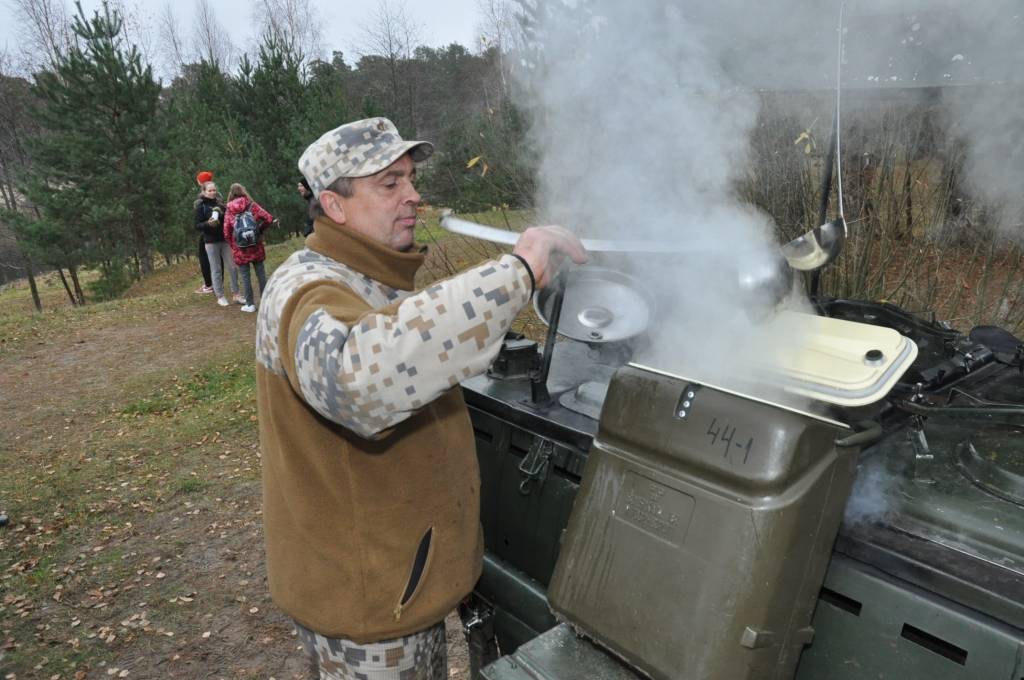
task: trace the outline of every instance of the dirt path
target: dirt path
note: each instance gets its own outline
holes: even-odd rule
[[[225,309],[215,306],[207,296],[193,305],[125,319],[115,325],[89,326],[75,329],[72,334],[40,339],[28,348],[0,358],[0,411],[22,426],[64,416],[65,404],[91,399],[95,403],[116,402],[122,394],[123,382],[162,378],[171,373],[201,362],[211,346],[218,353],[251,345],[255,326],[254,316],[240,313],[237,306]]]
[[[258,447],[253,403],[234,404],[242,416],[219,416],[215,431],[192,431],[187,415],[203,405],[190,404],[171,413],[125,420],[126,403],[175,385],[179,376],[210,368],[211,358],[245,364],[252,345],[256,316],[216,306],[210,296],[177,296],[166,304],[127,306],[128,313],[111,315],[102,323],[74,324],[68,331],[34,339],[0,356],[0,463],[19,478],[0,483],[0,509],[12,512],[10,527],[0,530],[0,555],[9,555],[0,564],[0,678],[239,678],[313,678],[288,622],[269,601],[263,559]],[[449,620],[452,678],[467,678],[464,648],[453,619]],[[97,497],[87,503],[62,502],[61,489]]]

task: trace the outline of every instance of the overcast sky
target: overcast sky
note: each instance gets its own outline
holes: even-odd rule
[[[475,51],[480,17],[477,0],[435,0],[429,3],[408,0],[404,5],[407,17],[420,27],[421,44],[438,47],[456,42]],[[312,0],[311,4],[322,12],[318,17],[310,17],[311,21],[321,21],[327,55],[333,50],[341,50],[350,64],[354,62],[354,55],[359,52],[361,27],[369,23],[380,0]],[[238,0],[214,0],[211,4],[221,24],[229,29],[232,41],[237,47],[243,42],[251,20],[251,3]],[[18,27],[15,13],[9,0],[0,0],[0,51],[5,51],[16,61],[19,56]],[[124,0],[128,8],[137,8],[142,23],[150,21],[153,30],[167,0]],[[195,9],[195,0],[171,0],[172,6],[176,9],[179,27],[186,35],[191,31]],[[83,0],[82,5],[88,15],[101,6],[101,0]],[[65,1],[70,16],[74,10],[74,0]],[[393,5],[401,0],[392,0]]]

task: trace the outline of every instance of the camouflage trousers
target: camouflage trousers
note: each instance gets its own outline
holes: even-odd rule
[[[345,639],[325,637],[296,623],[295,626],[303,646],[317,664],[321,680],[447,680],[447,645],[444,621],[421,632],[399,638],[374,643],[360,644]]]

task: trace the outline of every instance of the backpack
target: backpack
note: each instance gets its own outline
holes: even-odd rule
[[[259,240],[259,229],[256,221],[249,208],[246,211],[236,216],[233,229],[235,243],[240,248],[247,248],[256,246]]]

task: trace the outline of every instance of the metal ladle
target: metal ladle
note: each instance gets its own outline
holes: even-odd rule
[[[780,251],[792,269],[800,271],[814,271],[833,261],[838,255],[844,245],[847,235],[847,226],[843,217],[838,217],[788,242],[780,247]]]
[[[816,228],[781,246],[780,252],[792,269],[799,271],[814,271],[833,261],[841,250],[846,238],[847,230],[845,221],[840,217]],[[673,253],[684,254],[697,254],[701,251],[690,247],[668,246],[662,242],[592,239],[581,239],[583,246],[591,252]],[[496,228],[472,222],[446,214],[441,219],[441,226],[450,232],[513,246],[521,235],[517,232]]]

